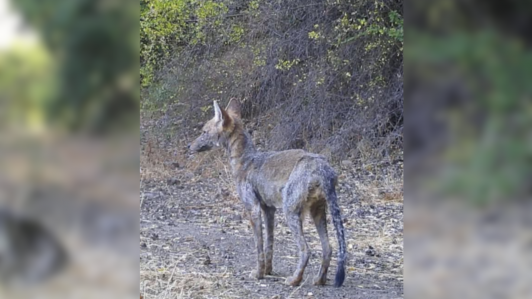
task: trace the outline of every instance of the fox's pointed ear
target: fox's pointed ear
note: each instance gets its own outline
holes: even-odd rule
[[[229,102],[227,108],[226,106],[226,111],[231,113],[239,117],[241,116],[241,110],[239,101],[235,98],[231,98]]]
[[[218,121],[222,121],[223,119],[222,113],[221,109],[218,104],[217,101],[214,101],[213,106],[214,104],[214,110],[215,114],[214,118],[218,123]]]

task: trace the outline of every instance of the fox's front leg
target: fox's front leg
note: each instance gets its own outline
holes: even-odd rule
[[[262,226],[261,209],[258,204],[252,207],[250,213],[249,211],[251,225],[253,230],[256,248],[257,256],[257,269],[252,271],[250,276],[253,278],[260,279],[264,278],[265,272],[265,257],[263,249],[263,241]]]
[[[265,275],[272,275],[273,273],[272,262],[273,264],[273,254],[274,232],[274,225],[275,211],[276,211],[275,207],[271,207],[263,206],[264,217],[266,230],[266,235],[265,258]]]

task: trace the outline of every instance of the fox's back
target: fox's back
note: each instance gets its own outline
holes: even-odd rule
[[[264,203],[269,206],[282,207],[282,190],[293,173],[296,169],[306,168],[308,172],[297,175],[313,175],[314,170],[324,165],[328,166],[328,164],[323,156],[306,152],[302,150],[285,150],[287,151],[267,152],[258,152],[249,160],[249,164],[242,170],[248,172],[244,176],[251,184],[256,192]]]

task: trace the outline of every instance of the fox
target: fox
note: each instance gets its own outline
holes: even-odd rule
[[[213,103],[214,117],[204,124],[201,135],[188,145],[188,149],[192,154],[206,151],[219,147],[225,148],[228,154],[233,178],[238,196],[243,204],[248,215],[254,236],[257,258],[257,268],[252,271],[250,276],[255,279],[262,279],[267,275],[273,275],[272,267],[274,236],[274,217],[277,209],[282,209],[288,226],[296,242],[299,252],[298,264],[292,276],[286,277],[285,284],[297,287],[302,281],[304,272],[311,254],[303,233],[303,220],[305,215],[309,214],[317,229],[322,249],[321,266],[313,285],[325,285],[332,254],[327,231],[327,205],[332,218],[338,243],[337,270],[333,286],[340,287],[345,282],[346,248],[343,223],[335,189],[338,182],[337,175],[324,156],[307,152],[300,149],[261,152],[256,149],[248,132],[245,130],[241,116],[241,106],[239,100],[232,98],[225,109],[221,108],[215,100]],[[264,224],[266,231],[266,241],[264,247],[262,219],[264,213]]]

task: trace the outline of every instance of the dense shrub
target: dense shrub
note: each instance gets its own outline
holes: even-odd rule
[[[214,99],[225,102],[233,96],[244,100],[244,117],[252,121],[251,127],[269,128],[270,149],[303,148],[341,158],[350,153],[369,160],[386,158],[395,159],[401,155],[403,118],[403,86],[402,82],[403,22],[402,1],[359,1],[333,0],[310,2],[302,0],[286,1],[237,1],[233,0],[211,1],[180,0],[176,1],[146,0],[142,2],[141,32],[141,56],[144,109],[164,109],[168,112],[177,112],[175,103],[187,104],[186,110],[180,107],[179,114],[194,123],[200,113],[206,112]]]

